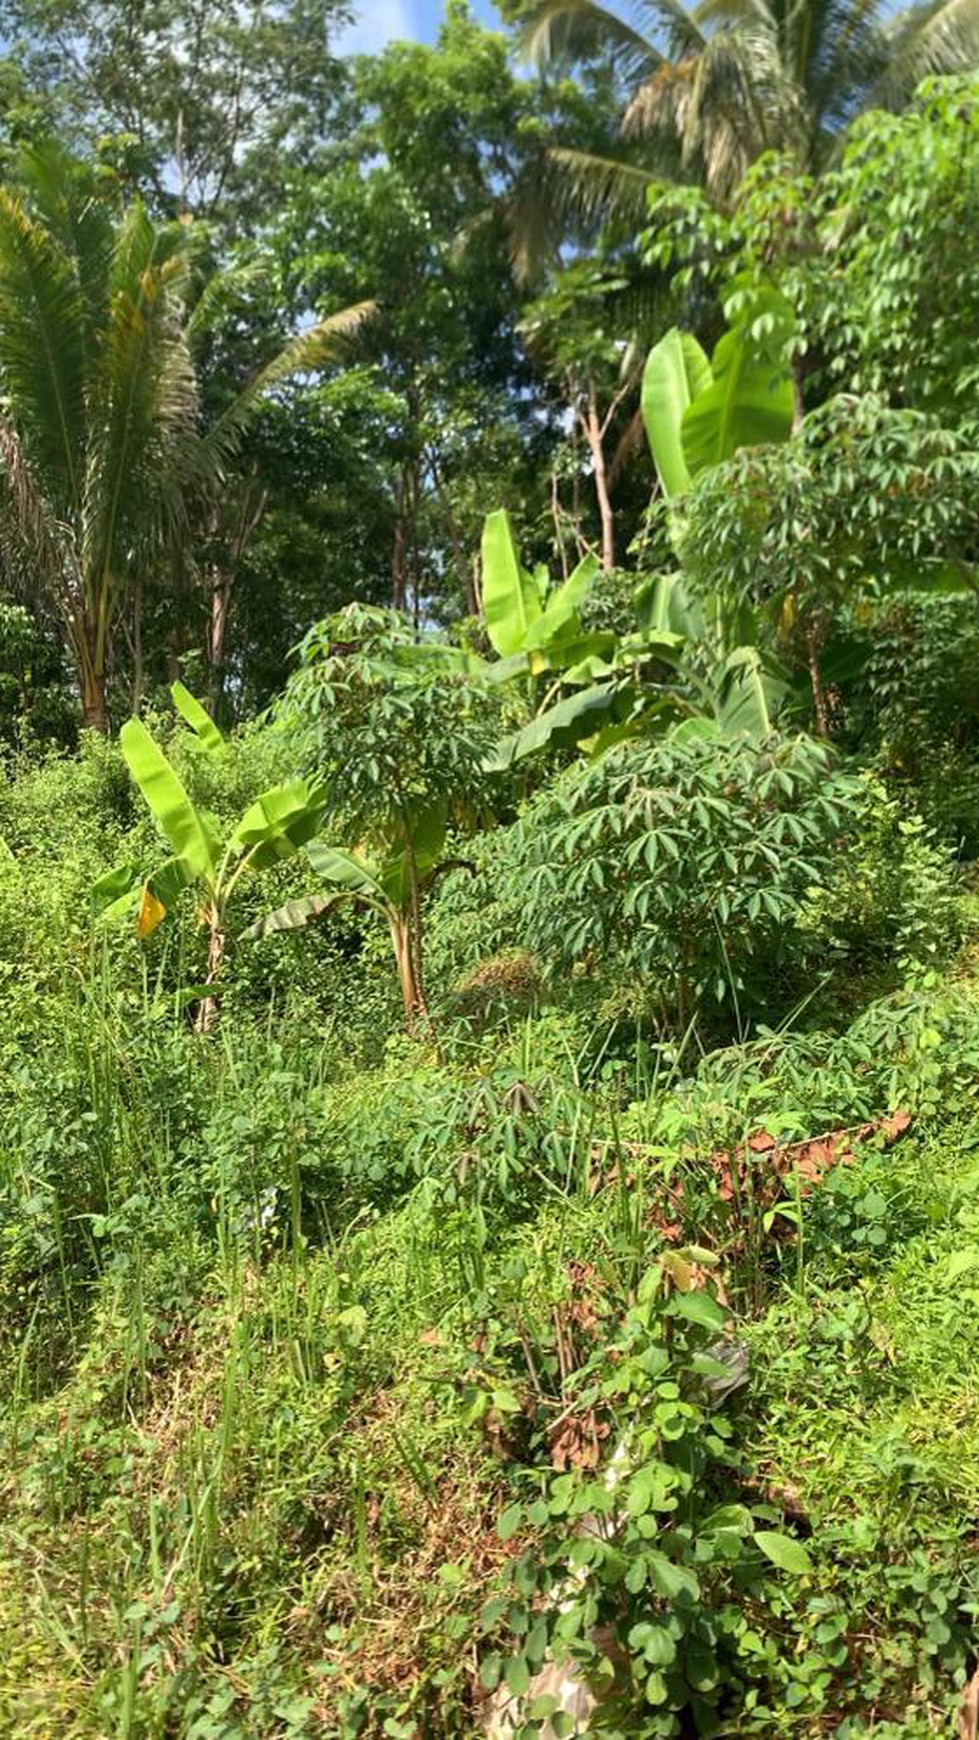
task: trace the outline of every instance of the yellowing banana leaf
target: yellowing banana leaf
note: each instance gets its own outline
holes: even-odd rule
[[[166,916],[167,907],[156,895],[148,881],[143,887],[137,922],[137,936],[141,941],[152,935]]]

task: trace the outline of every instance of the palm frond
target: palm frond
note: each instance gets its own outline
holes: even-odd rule
[[[622,77],[630,83],[649,77],[663,59],[662,53],[638,30],[621,17],[592,0],[547,0],[529,16],[521,37],[522,52],[538,68],[574,64],[598,54],[611,54]]]
[[[670,59],[679,59],[702,51],[706,45],[707,38],[702,26],[699,11],[688,10],[680,0],[638,0],[639,10],[649,17],[651,29],[655,32],[657,43],[661,38]]]
[[[882,31],[888,48],[886,63],[870,95],[871,102],[896,107],[907,98],[924,77],[972,70],[979,66],[979,0],[935,0],[934,4],[913,6],[889,19]]]
[[[244,294],[263,285],[268,275],[264,262],[254,261],[213,273],[207,277],[188,315],[187,334],[192,343],[213,331],[239,303]]]
[[[83,569],[92,592],[119,587],[125,579],[131,560],[128,538],[132,525],[139,521],[142,559],[165,542],[176,521],[186,521],[188,491],[198,483],[205,463],[199,433],[199,408],[194,370],[183,322],[187,267],[174,235],[157,231],[137,207],[121,227],[114,259],[110,323],[90,386],[90,433],[83,517]]]
[[[567,202],[567,208],[588,222],[617,218],[640,224],[646,217],[649,190],[663,178],[653,170],[621,159],[601,157],[581,150],[556,146],[549,154],[550,161],[564,172],[566,186],[562,196]]]
[[[71,551],[71,541],[65,527],[58,524],[25,456],[18,432],[8,418],[0,416],[0,476],[4,494],[0,501],[0,543],[9,559],[6,572],[19,578],[21,582],[17,589],[24,602],[36,607],[40,601],[55,611],[63,606],[63,582]]]
[[[31,465],[61,517],[67,518],[79,498],[83,465],[86,387],[86,322],[84,302],[72,263],[53,235],[30,214],[23,200],[7,188],[0,188],[0,386],[15,425],[26,431]]]
[[[326,317],[292,338],[269,363],[255,375],[216,422],[206,436],[206,446],[221,459],[229,459],[237,449],[248,423],[252,420],[262,399],[283,381],[293,376],[311,372],[342,356],[365,323],[378,313],[377,303],[366,300]]]

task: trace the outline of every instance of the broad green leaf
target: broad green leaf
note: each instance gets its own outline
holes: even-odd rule
[[[573,673],[585,667],[603,664],[607,666],[616,649],[617,637],[613,631],[582,631],[579,624],[574,624],[570,633],[560,635],[545,646],[531,649],[527,656],[529,671],[535,676],[551,671],[564,673],[568,682],[576,681]]]
[[[211,753],[220,754],[226,750],[225,738],[204,708],[180,681],[175,681],[171,687],[171,696],[178,712],[195,733],[203,746]]]
[[[250,864],[256,869],[268,868],[275,861],[289,857],[314,837],[321,820],[324,800],[323,789],[299,778],[266,791],[250,806],[238,823],[231,837],[231,848],[248,854]]]
[[[521,565],[508,513],[501,509],[489,514],[485,519],[482,541],[482,598],[488,636],[496,652],[503,658],[526,649],[529,631],[542,615],[542,605],[537,580]]]
[[[645,1554],[650,1582],[660,1595],[672,1602],[685,1596],[695,1600],[700,1596],[699,1581],[693,1571],[676,1564],[659,1551],[650,1551]]]
[[[749,323],[726,332],[719,341],[712,356],[712,382],[694,398],[683,414],[681,429],[683,455],[691,477],[727,459],[741,448],[784,441],[791,433],[794,409],[793,384],[771,344],[766,345],[751,337]],[[769,312],[784,325],[792,312],[778,292],[759,292],[755,311]]]
[[[528,1692],[531,1681],[530,1670],[524,1655],[517,1655],[508,1659],[504,1668],[504,1676],[507,1686],[514,1697],[522,1697]]]
[[[765,1530],[756,1532],[754,1538],[757,1545],[765,1556],[780,1569],[792,1575],[804,1575],[812,1571],[811,1559],[805,1547],[793,1537]]]
[[[100,921],[109,923],[135,912],[137,916],[137,934],[142,939],[152,934],[181,893],[199,879],[194,869],[185,859],[171,858],[147,877],[143,868],[132,865],[123,866],[100,879],[92,892],[98,906],[106,899],[109,903],[101,906]],[[116,891],[114,898],[108,898]]]
[[[752,1532],[752,1517],[746,1506],[736,1503],[731,1503],[720,1507],[711,1512],[700,1526],[700,1533],[709,1535],[724,1531],[733,1531],[741,1535]],[[721,1371],[727,1371],[722,1366]]]
[[[306,853],[313,868],[323,879],[335,884],[350,895],[384,907],[388,904],[385,891],[376,867],[354,854],[341,849],[331,847],[321,840],[313,840],[306,847]]]
[[[719,1334],[724,1330],[727,1320],[727,1314],[722,1306],[709,1294],[701,1291],[674,1293],[665,1309],[669,1314],[683,1317],[698,1326]]]
[[[653,658],[674,666],[678,663],[683,649],[683,637],[666,629],[650,629],[620,637],[616,648],[615,663],[618,668],[625,668],[640,660],[648,661]]]
[[[131,773],[162,832],[176,855],[184,861],[196,877],[207,879],[213,875],[218,859],[219,846],[213,827],[192,803],[168,760],[140,720],[131,719],[121,728],[120,746]]]
[[[487,771],[503,771],[517,761],[546,749],[571,746],[594,733],[612,717],[618,717],[624,691],[608,684],[598,684],[565,698],[540,714],[526,726],[501,743],[487,767]]]
[[[418,812],[410,820],[410,849],[407,841],[392,848],[378,870],[378,877],[390,902],[403,909],[410,900],[412,859],[413,854],[415,873],[420,881],[434,868],[443,853],[448,819],[448,807],[444,800]]]
[[[243,940],[256,940],[268,935],[292,931],[301,928],[337,904],[345,896],[340,893],[330,895],[314,894],[292,900],[255,922],[242,933]]]
[[[702,639],[706,631],[703,612],[697,600],[690,596],[683,576],[675,573],[663,572],[653,575],[639,584],[634,594],[634,600],[641,628],[651,632],[666,632],[692,639]]]
[[[518,1532],[524,1521],[523,1505],[515,1503],[506,1508],[501,1514],[497,1524],[497,1532],[501,1541],[507,1542]]]
[[[712,382],[711,368],[705,353],[693,335],[673,328],[651,350],[644,369],[641,396],[642,414],[658,477],[665,497],[671,499],[686,490],[691,481],[681,436],[682,419],[689,406]]]
[[[760,741],[769,737],[774,730],[774,716],[787,691],[787,684],[764,664],[755,647],[737,647],[723,661],[717,674],[715,696],[715,712],[717,720],[725,735],[745,734]]]
[[[123,911],[131,909],[144,877],[144,867],[133,863],[127,863],[103,874],[94,884],[91,891],[92,900],[97,914],[104,918],[113,918]]]
[[[529,629],[525,638],[527,648],[550,648],[555,641],[569,639],[573,641],[581,636],[581,627],[578,613],[601,571],[600,562],[594,554],[588,554],[578,565],[566,581],[551,594],[542,613]]]

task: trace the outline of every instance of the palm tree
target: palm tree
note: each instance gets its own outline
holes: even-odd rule
[[[589,0],[546,0],[532,12],[524,32],[525,51],[540,66],[575,64],[597,56],[610,56],[628,94],[622,122],[622,134],[638,153],[638,160],[604,159],[565,149],[551,154],[566,196],[585,209],[643,216],[647,186],[673,172],[701,180],[715,200],[726,202],[750,164],[765,150],[776,149],[792,157],[801,170],[820,171],[848,123],[865,107],[901,107],[924,76],[968,70],[979,64],[979,0],[925,0],[892,14],[885,0],[704,0],[689,11],[680,0],[633,0],[630,17]]]
[[[368,311],[365,304],[308,329],[259,372],[215,423],[203,429],[194,359],[194,310],[204,305],[195,268],[196,238],[187,222],[155,224],[139,202],[121,211],[112,190],[53,145],[24,153],[15,185],[0,189],[0,548],[25,597],[60,614],[74,661],[85,727],[108,730],[107,686],[114,628],[125,596],[186,543],[204,502],[220,498],[249,419],[265,393],[287,374],[313,366],[337,337],[352,330]]]

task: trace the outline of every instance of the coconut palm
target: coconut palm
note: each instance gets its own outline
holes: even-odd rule
[[[114,190],[52,145],[24,153],[15,185],[0,187],[0,555],[25,598],[60,615],[74,660],[85,726],[107,730],[107,690],[113,629],[127,592],[185,541],[204,501],[220,496],[245,430],[263,395],[286,374],[312,366],[338,336],[354,328],[367,311],[364,304],[309,329],[261,370],[210,428],[203,429],[193,351],[194,308],[202,304],[193,227],[183,222],[155,224],[139,202],[121,211]]]
[[[612,11],[592,0],[546,0],[531,13],[524,35],[525,50],[540,67],[573,64],[598,56],[611,56],[628,94],[621,131],[632,147],[621,162],[563,149],[551,155],[566,196],[585,209],[643,214],[648,184],[673,172],[701,179],[714,198],[726,201],[749,165],[765,150],[776,149],[789,155],[801,169],[818,171],[831,156],[846,125],[865,107],[901,107],[923,76],[967,70],[979,65],[979,0],[925,0],[895,14],[883,0],[703,0],[689,11],[680,0],[633,0],[630,10]]]

